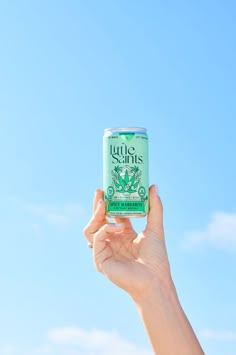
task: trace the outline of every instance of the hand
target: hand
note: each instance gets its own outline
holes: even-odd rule
[[[105,203],[103,200],[103,191],[98,189],[96,191],[94,201],[94,212],[92,217],[88,224],[84,229],[84,233],[88,241],[93,243],[94,262],[97,269],[105,275],[114,283],[129,293],[134,298],[140,298],[151,287],[154,282],[165,283],[169,283],[171,279],[169,265],[164,238],[163,219],[163,210],[161,201],[157,193],[155,186],[150,186],[150,210],[147,219],[147,223],[144,231],[139,234],[135,232],[129,219],[123,218],[114,218],[114,223],[109,223],[105,215]]]
[[[90,221],[83,231],[89,243],[93,243],[94,262],[97,269],[104,274],[114,283],[129,293],[136,305],[144,324],[155,354],[205,355],[181,306],[171,277],[164,236],[162,204],[154,186],[150,186],[150,208],[145,229],[139,235],[135,232],[129,219],[123,218],[115,218],[113,223],[109,223],[105,215],[105,204],[102,190],[96,190],[94,202],[94,212]]]

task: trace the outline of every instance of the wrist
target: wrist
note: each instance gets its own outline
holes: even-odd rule
[[[160,278],[153,278],[144,288],[140,290],[140,289],[134,293],[130,294],[131,297],[135,303],[139,308],[143,306],[144,305],[150,304],[153,302],[156,306],[158,301],[161,303],[165,298],[165,300],[170,299],[174,301],[177,301],[178,299],[176,291],[175,286],[172,279],[170,274],[166,275],[164,276],[166,277]]]
[[[153,283],[143,294],[138,297],[132,297],[146,329],[153,348],[156,354],[171,354],[175,355],[179,354],[183,355],[187,355],[191,354],[196,355],[204,355],[204,354],[191,326],[180,304],[172,278]]]

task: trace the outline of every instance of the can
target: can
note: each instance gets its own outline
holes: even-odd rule
[[[109,217],[121,217],[125,218],[136,217],[144,217],[148,214],[149,208],[149,178],[148,155],[148,138],[146,128],[108,128],[104,130],[103,143],[103,180],[104,200],[106,203],[106,215]]]

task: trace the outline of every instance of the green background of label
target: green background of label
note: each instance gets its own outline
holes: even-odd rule
[[[146,134],[135,133],[131,132],[122,132],[103,137],[103,180],[104,198],[107,203],[107,215],[120,215],[118,216],[127,215],[144,215],[148,213],[149,209],[149,178],[148,155],[148,138]],[[135,193],[131,193],[129,196],[118,193],[108,200],[106,192],[109,186],[113,186],[115,189],[111,173],[118,164],[121,167],[127,165],[131,167],[138,166],[142,172],[140,186],[142,186],[146,189],[148,200],[144,203],[137,203],[143,200]],[[110,154],[110,145],[115,146],[121,146],[123,142],[129,147],[135,147],[135,154],[143,156],[143,164],[132,163],[128,164],[124,163],[125,164],[115,162],[114,164],[112,161],[112,157]],[[134,207],[129,206],[122,208],[123,202],[137,202]]]

